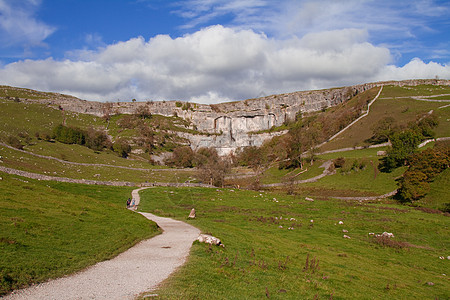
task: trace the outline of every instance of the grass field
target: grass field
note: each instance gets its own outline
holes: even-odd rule
[[[450,244],[449,217],[441,214],[428,214],[412,208],[386,203],[362,203],[328,200],[305,201],[303,197],[273,193],[220,189],[178,189],[156,188],[141,192],[141,210],[172,217],[185,221],[190,209],[194,207],[197,212],[197,218],[187,222],[221,239],[226,248],[194,243],[189,261],[156,292],[160,299],[258,299],[266,298],[281,299],[446,299],[450,296],[450,285],[447,275],[450,261],[438,259],[447,254]],[[380,240],[368,235],[369,232],[380,233],[385,231],[394,233],[395,237],[387,241]],[[345,233],[350,239],[342,238]]]
[[[434,209],[445,210],[450,211],[450,169],[447,168],[445,171],[438,175],[430,185],[430,190],[428,194],[422,199],[416,202],[415,205],[433,208]]]
[[[41,182],[1,173],[0,189],[0,294],[34,283],[41,282],[75,272],[100,261],[112,258],[141,240],[159,233],[156,224],[126,209],[125,203],[131,192],[131,188],[120,188],[67,184],[51,182]]]
[[[127,181],[136,183],[149,182],[176,182],[180,183],[193,178],[195,170],[162,170],[160,171],[152,169],[141,170],[133,170],[102,166],[90,166],[76,165],[38,157],[9,148],[0,145],[0,154],[2,157],[0,164],[3,166],[25,171],[46,175],[60,177],[65,177],[77,179],[83,179],[109,181]],[[80,153],[74,152],[74,156]],[[87,152],[89,149],[82,149]],[[81,148],[85,147],[77,146]]]
[[[321,147],[320,151],[324,151],[349,147],[369,145],[365,141],[371,137],[373,128],[378,121],[386,117],[393,117],[397,126],[405,125],[409,122],[416,120],[417,115],[421,115],[433,110],[438,117],[439,124],[435,131],[437,137],[450,136],[450,107],[439,108],[446,105],[446,103],[421,101],[410,98],[400,98],[415,95],[429,95],[447,93],[449,89],[445,88],[431,86],[406,87],[404,88],[392,86],[385,86],[379,98],[372,104],[369,115],[359,121],[343,133],[333,140]]]

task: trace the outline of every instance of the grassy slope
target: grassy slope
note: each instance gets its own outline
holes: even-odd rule
[[[154,171],[150,169],[142,171],[124,169],[118,168],[94,166],[84,166],[69,164],[65,164],[57,161],[44,158],[40,158],[32,155],[8,148],[0,146],[0,154],[3,158],[1,164],[3,166],[26,171],[53,176],[80,179],[119,181],[128,181],[137,183],[148,182],[183,182],[189,179],[195,172],[190,170],[186,171]],[[78,148],[84,148],[80,146]]]
[[[90,167],[65,164],[52,160],[40,158],[0,146],[0,154],[3,158],[2,166],[33,172],[55,176],[75,178],[139,182],[183,182],[189,179],[195,172],[152,172],[153,168],[158,168],[146,162],[120,158],[116,154],[109,151],[96,152],[83,146],[62,144],[57,142],[53,143],[38,140],[33,136],[37,132],[44,132],[51,133],[55,125],[62,122],[63,117],[60,111],[38,104],[17,103],[10,100],[0,100],[0,110],[2,114],[2,122],[0,122],[0,140],[4,140],[10,135],[16,136],[21,132],[27,132],[32,139],[32,144],[25,146],[25,149],[34,153],[50,156],[69,161],[75,162],[108,164],[148,169],[148,171],[137,171],[104,167]],[[67,125],[87,128],[91,126],[98,128],[106,125],[102,119],[88,115],[65,112],[66,121]],[[93,176],[99,174],[101,176]]]
[[[120,188],[64,184],[52,182],[41,182],[8,175],[1,173],[0,193],[0,295],[13,289],[75,272],[97,262],[113,257],[143,239],[155,235],[158,231],[155,223],[125,209],[125,201],[130,196],[131,188]]]
[[[213,295],[217,299],[250,299],[265,298],[267,292],[272,299],[361,299],[374,298],[421,299],[448,298],[450,289],[448,278],[441,274],[448,273],[450,261],[438,259],[449,249],[449,218],[442,215],[429,214],[402,206],[387,204],[375,204],[335,201],[331,200],[310,202],[297,197],[247,191],[192,189],[177,189],[170,193],[166,187],[143,191],[141,209],[184,220],[193,206],[197,210],[197,219],[188,221],[202,230],[222,239],[225,248],[194,243],[188,263],[174,276],[169,279],[157,293],[164,299],[207,299]],[[397,242],[409,243],[410,247],[397,249],[376,244],[367,233],[372,232],[380,233],[384,231],[393,232]],[[319,268],[304,270],[307,254],[310,261],[314,258],[319,261]],[[343,229],[347,230],[351,239],[343,239]],[[341,219],[345,225],[337,224]],[[295,230],[287,230],[292,225]],[[426,283],[433,282],[433,287]],[[281,216],[283,220],[275,220]]]
[[[446,169],[446,170],[436,177],[432,183],[430,183],[430,190],[428,194],[424,198],[414,203],[420,206],[429,207],[436,209],[444,209],[446,204],[448,205],[447,209],[450,209],[450,169]]]
[[[371,107],[369,115],[361,120],[345,132],[332,141],[323,146],[320,150],[324,151],[348,147],[361,146],[368,145],[364,141],[372,136],[372,128],[377,122],[385,117],[393,117],[398,125],[405,125],[409,122],[415,120],[417,115],[429,112],[433,109],[438,116],[440,124],[435,130],[437,137],[446,136],[450,136],[450,128],[448,119],[450,118],[450,107],[439,109],[447,103],[419,101],[409,98],[399,98],[415,95],[439,94],[449,92],[448,89],[443,89],[439,86],[437,87],[421,86],[411,89],[389,86],[384,87],[379,99],[377,99]]]

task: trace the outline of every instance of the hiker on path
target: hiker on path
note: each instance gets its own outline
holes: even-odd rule
[[[130,206],[131,200],[132,199],[128,198],[127,203],[127,208],[131,207]]]
[[[131,207],[135,207],[135,199],[133,198],[132,200]]]

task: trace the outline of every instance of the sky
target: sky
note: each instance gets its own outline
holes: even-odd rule
[[[302,90],[319,89],[379,81],[424,78],[450,79],[450,1],[424,0],[174,0],[0,0],[0,84],[68,94],[87,100],[104,101],[142,101],[179,100],[210,104]]]

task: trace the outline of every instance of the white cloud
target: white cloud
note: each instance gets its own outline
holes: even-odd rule
[[[44,46],[43,41],[56,30],[54,27],[45,24],[34,17],[34,13],[40,4],[41,0],[0,0],[0,47],[6,48],[4,47],[19,46],[23,47]]]
[[[434,62],[425,63],[420,58],[415,58],[407,64],[402,67],[399,67],[392,65],[385,66],[383,70],[376,78],[378,80],[387,80],[385,79],[394,80],[416,79],[429,78],[433,78],[437,77],[443,79],[450,79],[450,65],[444,65]]]
[[[280,40],[253,31],[228,28],[219,25],[206,28],[185,36],[173,39],[167,35],[156,36],[147,41],[141,37],[107,46],[96,51],[80,52],[82,57],[59,61],[51,58],[44,60],[27,60],[9,64],[0,69],[0,84],[5,84],[66,93],[90,100],[110,101],[135,99],[144,100],[182,100],[211,103],[257,97],[261,92],[271,94],[316,88],[347,85],[378,80],[403,79],[414,77],[449,78],[449,67],[431,62],[426,64],[419,60],[415,60],[401,68],[389,65],[392,58],[389,49],[369,44],[367,31],[362,29],[348,29],[311,33],[303,37]]]

